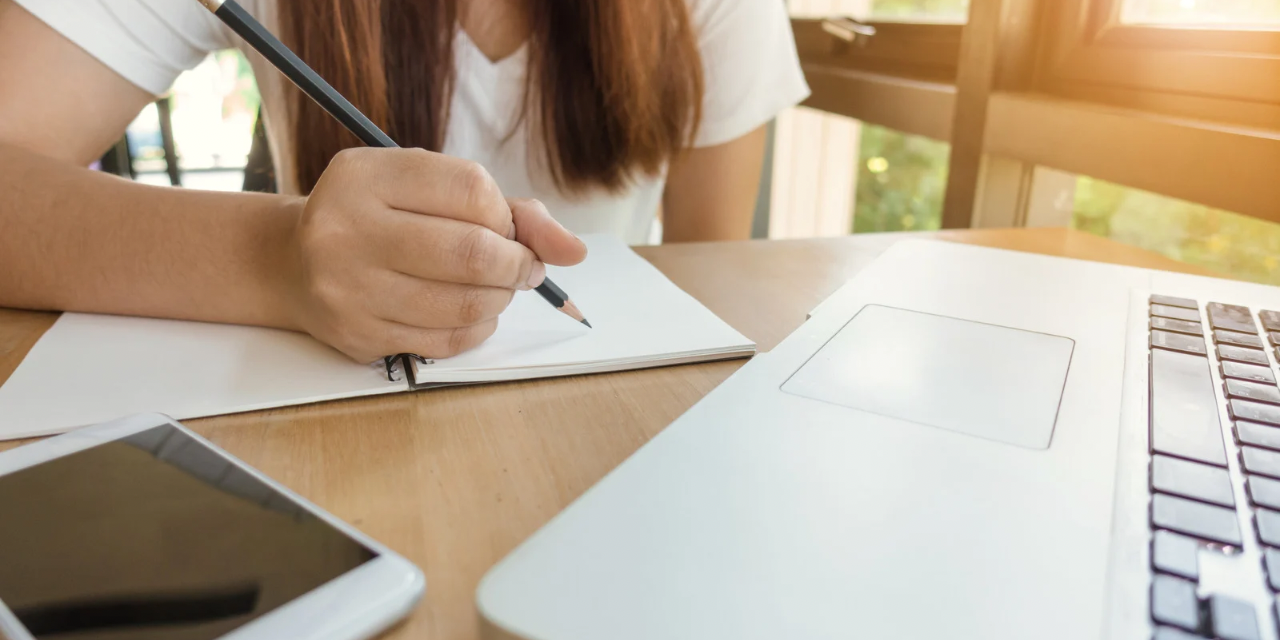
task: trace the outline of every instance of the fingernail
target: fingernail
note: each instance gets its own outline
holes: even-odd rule
[[[542,284],[546,276],[546,271],[545,264],[540,261],[535,261],[530,274],[526,282],[527,289],[532,289]]]
[[[515,240],[517,236],[516,228],[513,220],[510,225],[506,236],[508,240]]]

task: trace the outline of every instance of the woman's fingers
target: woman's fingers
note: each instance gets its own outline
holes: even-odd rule
[[[383,224],[374,231],[380,236],[377,244],[383,253],[380,260],[389,268],[421,279],[520,290],[528,289],[539,284],[545,271],[532,251],[520,243],[509,240],[485,227],[440,217],[419,215],[400,211],[390,211]]]
[[[509,305],[515,292],[504,288],[465,285],[456,283],[425,281],[397,272],[386,271],[381,274],[374,285],[379,293],[377,299],[370,301],[370,310],[381,319],[419,328],[438,329],[470,326],[486,322],[498,317]]]
[[[483,226],[504,237],[508,234],[511,220],[509,209],[497,184],[482,166],[474,162],[419,149],[382,149],[352,148],[344,151],[344,162],[358,167],[365,177],[365,183],[375,197],[391,208],[418,214],[442,217]]]
[[[379,332],[383,337],[383,348],[371,359],[365,358],[371,362],[375,361],[383,355],[401,353],[412,353],[425,358],[448,358],[472,349],[487,339],[496,331],[498,320],[495,318],[479,324],[451,329],[426,329],[388,321],[383,321]]]
[[[585,244],[556,221],[544,205],[536,200],[508,199],[516,231],[516,239],[521,244],[530,248],[537,257],[545,263],[563,266],[570,266],[580,263],[585,259],[587,251]]]
[[[475,346],[494,332],[498,315],[508,306],[514,291],[536,287],[545,280],[546,264],[573,265],[585,259],[586,246],[555,221],[541,202],[505,199],[489,174],[478,164],[420,150],[390,149],[348,149],[334,158],[307,200],[294,237],[298,259],[294,313],[300,327],[356,359],[371,358],[408,351],[428,357],[448,357]]]

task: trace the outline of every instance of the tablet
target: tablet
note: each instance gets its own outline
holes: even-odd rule
[[[163,415],[142,415],[87,428],[0,454],[0,632],[12,640],[195,640],[364,639],[376,635],[410,613],[426,589],[423,575],[415,566]]]

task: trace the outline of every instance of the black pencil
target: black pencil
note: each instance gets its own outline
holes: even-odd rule
[[[312,99],[367,145],[372,147],[397,148],[397,144],[269,31],[257,20],[234,0],[198,0]],[[589,327],[589,323],[563,290],[547,278],[535,289],[539,294],[561,312]]]

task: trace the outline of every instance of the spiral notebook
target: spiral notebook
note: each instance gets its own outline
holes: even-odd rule
[[[452,358],[431,361],[397,357],[390,372],[381,365],[362,365],[303,334],[262,328],[142,318],[67,313],[50,328],[0,389],[0,440],[58,433],[130,414],[157,411],[181,420],[363,396],[404,392],[436,387],[607,372],[751,356],[756,346],[672,283],[654,267],[612,236],[587,236],[589,254],[585,264],[569,268],[548,267],[548,272],[592,321],[592,330],[559,313],[533,292],[519,292],[500,318],[498,331],[480,347]]]

